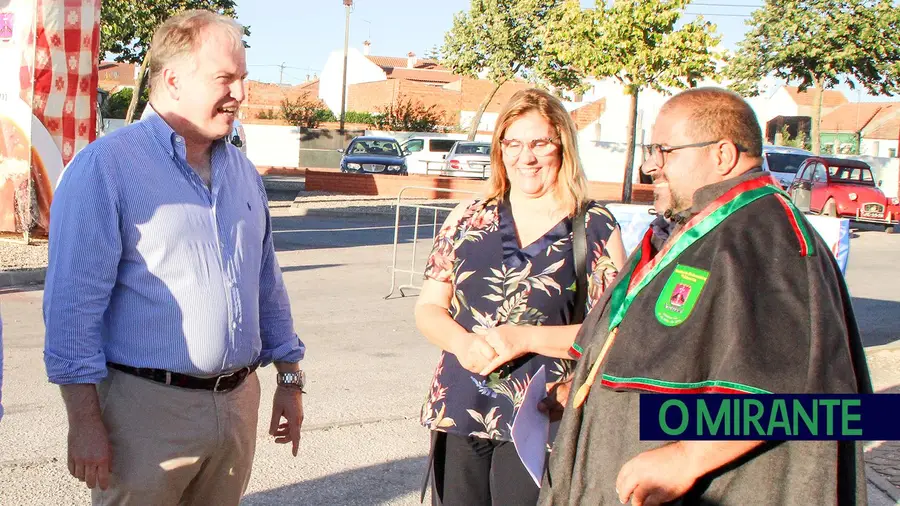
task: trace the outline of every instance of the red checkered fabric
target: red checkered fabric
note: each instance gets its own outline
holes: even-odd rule
[[[101,0],[37,0],[35,30],[28,42],[34,43],[33,61],[25,61],[22,70],[23,90],[28,90],[28,83],[33,75],[33,85],[31,97],[23,97],[31,101],[34,115],[42,122],[58,146],[62,155],[63,163],[67,164],[75,154],[96,138],[97,114],[96,97],[98,81],[97,63],[99,59],[100,19]]]

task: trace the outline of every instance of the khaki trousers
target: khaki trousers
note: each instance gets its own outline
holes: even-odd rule
[[[186,389],[160,384],[110,368],[108,377],[98,385],[98,390],[102,416],[112,446],[112,474],[107,491],[92,490],[93,505],[151,505],[155,506],[182,505],[238,505],[249,481],[254,456],[260,394],[259,379],[254,371],[238,388],[226,393]]]

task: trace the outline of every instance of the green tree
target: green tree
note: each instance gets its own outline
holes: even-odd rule
[[[317,128],[322,122],[333,121],[336,119],[333,113],[318,99],[311,98],[309,93],[305,93],[292,100],[288,98],[284,98],[281,104],[281,115],[288,123],[299,128]]]
[[[616,0],[610,4],[603,0],[597,0],[595,9],[582,9],[577,0],[567,0],[556,23],[544,27],[545,34],[551,40],[550,49],[562,60],[586,75],[599,79],[613,78],[619,82],[630,98],[630,114],[628,122],[625,173],[622,200],[630,203],[633,175],[636,122],[639,91],[648,89],[667,94],[674,88],[694,87],[701,80],[715,74],[717,54],[713,50],[721,38],[715,33],[716,27],[700,17],[676,30],[676,25],[690,0]]]
[[[818,154],[820,150],[820,130],[822,91],[844,82],[853,87],[860,84],[873,94],[891,94],[897,91],[900,66],[900,10],[889,0],[766,0],[764,7],[753,12],[747,23],[751,28],[726,67],[725,76],[733,80],[731,87],[748,97],[759,94],[758,82],[770,74],[790,82],[798,82],[801,91],[811,88],[814,102],[811,131],[812,151]]]
[[[123,89],[109,96],[102,108],[102,114],[105,119],[125,119],[127,114],[128,109],[132,101],[133,93],[133,89],[129,88],[123,88]],[[149,100],[149,90],[145,89],[139,100],[135,113],[139,118]]]
[[[104,2],[101,11],[101,39],[99,55],[102,61],[108,52],[114,54],[114,61],[140,64],[137,87],[142,95],[146,87],[148,62],[150,57],[149,46],[154,32],[159,25],[169,18],[185,10],[202,9],[213,11],[231,17],[235,17],[236,0],[118,0],[114,2]],[[126,116],[126,123],[132,122],[138,101],[133,100]],[[244,27],[244,36],[250,36],[249,27]]]
[[[809,150],[810,146],[809,140],[806,137],[806,133],[801,128],[796,137],[792,136],[790,133],[788,125],[784,125],[780,131],[782,140],[780,145]]]
[[[504,83],[519,78],[546,85],[574,88],[580,85],[579,75],[571,68],[559,65],[546,49],[540,27],[555,20],[563,0],[471,0],[470,11],[455,14],[452,29],[445,34],[444,44],[440,51],[442,64],[450,68],[454,73],[473,78],[487,78],[495,85],[482,102],[472,122],[468,138],[473,141],[482,116],[493,97]]]
[[[379,130],[415,132],[437,132],[444,119],[436,105],[426,106],[421,102],[406,97],[400,94],[395,102],[381,108],[379,112],[373,115],[369,124]]]

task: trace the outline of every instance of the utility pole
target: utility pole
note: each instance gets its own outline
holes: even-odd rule
[[[345,36],[344,47],[343,64],[342,93],[340,117],[340,133],[344,134],[346,101],[347,89],[347,65],[348,57],[349,35],[350,16],[353,0],[342,0],[346,10],[345,29]]]
[[[285,66],[285,62],[284,62],[279,66],[280,68],[280,73],[279,84],[280,86],[283,85],[283,72],[286,65]]]

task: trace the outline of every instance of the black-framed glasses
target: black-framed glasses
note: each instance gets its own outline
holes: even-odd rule
[[[546,156],[552,154],[558,146],[554,143],[561,138],[559,136],[551,138],[550,137],[535,139],[528,142],[516,139],[501,139],[500,143],[503,150],[506,155],[512,157],[517,157],[522,153],[526,144],[534,156]]]
[[[702,148],[720,142],[720,140],[709,141],[673,146],[669,146],[661,144],[654,144],[644,145],[642,148],[644,156],[644,161],[651,160],[658,167],[663,167],[665,164],[665,155],[678,150],[692,148]],[[739,152],[744,152],[748,150],[739,144],[733,143]]]

